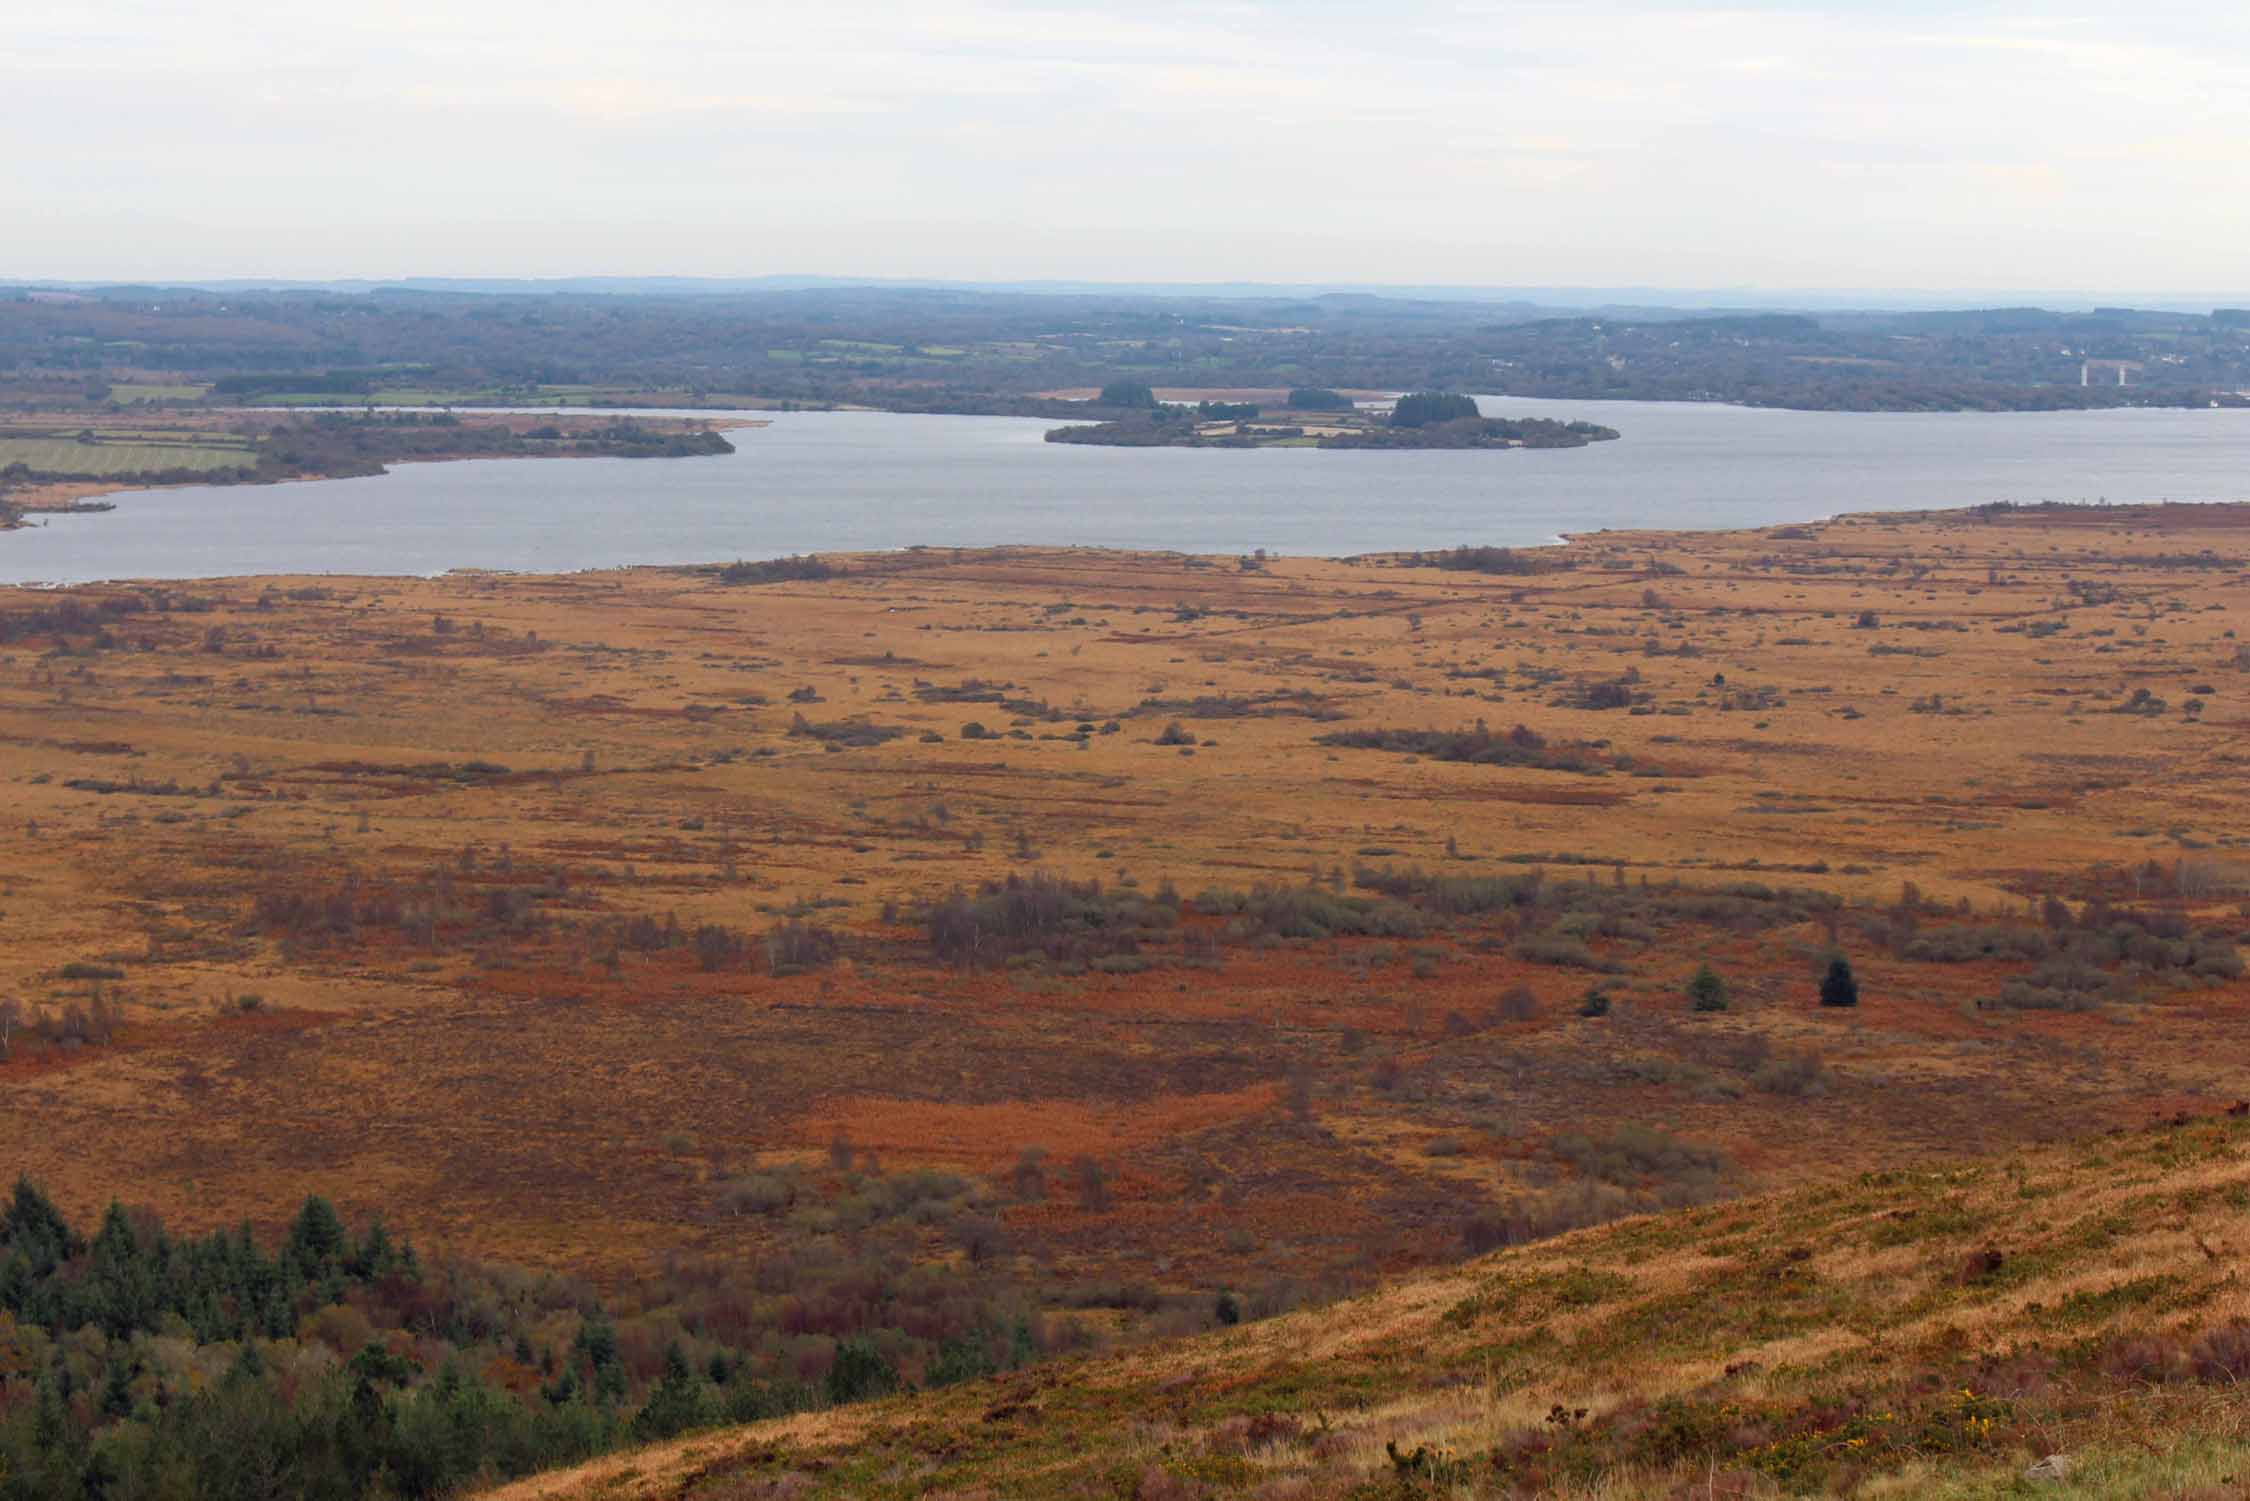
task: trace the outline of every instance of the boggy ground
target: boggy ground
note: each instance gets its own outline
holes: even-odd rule
[[[749,1259],[785,1234],[851,1232],[825,1213],[869,1173],[944,1167],[978,1183],[975,1232],[927,1239],[925,1255],[1009,1258],[1127,1318],[1157,1291],[1248,1290],[1253,1307],[1596,1219],[1930,1154],[1976,1154],[2250,1095],[2235,935],[2244,928],[2250,508],[2179,507],[1870,518],[1732,534],[1604,534],[1524,555],[1266,561],[1072,551],[912,552],[781,568],[411,580],[268,579],[0,594],[0,990],[23,1014],[0,1074],[0,1141],[78,1217],[120,1195],[182,1226],[283,1219],[312,1190],[438,1247],[628,1280],[667,1252]],[[1003,932],[1002,903],[967,912],[975,942],[936,948],[927,912],[950,892],[1041,871],[1103,887],[1041,896],[1053,925]],[[1815,1004],[1831,949],[1852,959],[1861,1005]],[[1732,992],[1725,1011],[1691,1011],[1684,984],[1708,960]]]

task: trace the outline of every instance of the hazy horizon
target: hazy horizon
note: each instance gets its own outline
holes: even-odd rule
[[[239,3],[221,27],[193,11],[103,0],[77,11],[17,14],[0,78],[0,142],[32,214],[19,216],[1,271],[54,280],[386,279],[439,266],[455,277],[584,277],[589,267],[686,276],[816,275],[946,280],[1745,289],[1776,299],[1882,288],[1901,296],[1991,297],[2026,288],[2080,288],[2079,298],[2209,299],[2240,283],[2250,197],[2226,191],[2250,128],[2250,14],[2206,0],[2154,0],[2125,14],[2068,6],[1611,0],[1589,5],[1148,0],[1123,14],[1068,3],[870,4],[842,13],[692,3],[634,15],[628,27],[584,3],[447,7],[414,0],[372,14]]]
[[[2250,304],[2250,290],[2157,292],[2124,288],[1804,288],[1768,287],[1424,285],[1360,282],[1177,281],[1048,279],[976,280],[905,275],[856,277],[784,272],[752,277],[611,273],[530,277],[405,274],[386,277],[305,277],[155,276],[127,279],[10,275],[0,266],[0,289],[99,291],[141,287],[215,292],[292,291],[365,293],[396,290],[504,294],[724,295],[805,290],[952,290],[999,294],[1293,299],[1345,295],[1472,301],[1558,309],[1645,308],[1679,311],[1945,311],[2017,306],[2076,312],[2101,307],[2196,313]]]

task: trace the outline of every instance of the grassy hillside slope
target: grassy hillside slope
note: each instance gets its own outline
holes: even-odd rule
[[[1098,1496],[1319,1498],[1429,1495],[1736,1496],[1844,1491],[1868,1495],[2241,1496],[2250,1474],[2250,1304],[2238,1272],[2250,1235],[2250,1117],[2232,1112],[1959,1167],[1875,1173],[1820,1187],[1623,1222],[1502,1253],[1342,1304],[1191,1339],[1059,1363],[992,1381],[689,1439],[511,1485],[494,1498],[633,1498]],[[2025,1482],[2027,1465],[2066,1454],[2064,1480]]]

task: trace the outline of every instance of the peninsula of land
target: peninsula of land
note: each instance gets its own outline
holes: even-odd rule
[[[73,413],[47,413],[0,425],[0,531],[25,524],[26,514],[111,510],[111,503],[90,498],[128,490],[184,484],[255,484],[379,474],[395,463],[481,458],[555,456],[645,458],[693,457],[734,452],[720,428],[758,424],[699,419],[432,412],[332,412],[279,414],[255,411],[166,409],[92,423]]]

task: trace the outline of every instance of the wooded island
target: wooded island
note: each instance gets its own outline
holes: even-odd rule
[[[1270,415],[1256,402],[1203,401],[1193,406],[1159,401],[1150,386],[1119,381],[1103,388],[1097,401],[1104,410],[1123,413],[1103,421],[1054,429],[1045,435],[1048,442],[1140,447],[1313,447],[1333,449],[1488,449],[1581,447],[1619,437],[1617,430],[1587,422],[1531,418],[1491,418],[1481,415],[1472,397],[1442,392],[1408,393],[1388,406],[1362,406],[1335,392],[1311,388],[1290,391],[1285,406]]]

